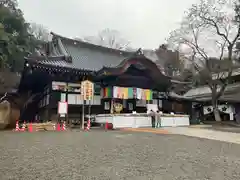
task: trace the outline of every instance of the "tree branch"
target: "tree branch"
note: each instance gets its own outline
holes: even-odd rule
[[[235,46],[240,36],[240,21],[235,21],[229,13],[227,8],[221,7],[227,5],[229,7],[226,1],[224,5],[223,3],[219,1],[215,2],[205,1],[200,1],[200,4],[196,4],[192,6],[189,10],[187,14],[181,24],[181,28],[177,31],[174,31],[169,38],[169,42],[187,45],[187,48],[190,48],[191,51],[188,59],[193,62],[194,68],[199,74],[201,79],[208,84],[212,92],[212,98],[216,102],[221,96],[224,92],[231,78],[233,69],[233,63],[234,59],[233,55]],[[221,65],[225,64],[220,64],[218,69],[216,68],[214,63],[223,62],[225,61],[227,62],[224,73]],[[207,42],[213,40],[213,45]],[[232,38],[232,32],[236,33]],[[216,58],[216,62],[211,61]],[[210,47],[209,50],[203,49]],[[200,61],[205,63],[200,64],[199,60]],[[239,10],[238,15],[240,14],[240,7]],[[184,48],[182,52],[186,51]],[[213,34],[208,34],[211,32]],[[219,72],[215,71],[219,70]]]

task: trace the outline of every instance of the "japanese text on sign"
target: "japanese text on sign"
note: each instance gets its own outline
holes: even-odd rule
[[[83,81],[81,84],[81,95],[82,95],[84,100],[92,100],[94,95],[94,83],[90,82],[92,81],[85,80],[87,81]]]

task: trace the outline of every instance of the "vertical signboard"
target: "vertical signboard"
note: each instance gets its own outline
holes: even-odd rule
[[[83,101],[89,101],[88,112],[89,110],[88,114],[89,112],[89,121],[90,119],[90,113],[91,109],[90,100],[92,100],[94,95],[94,83],[88,80],[84,80],[86,81],[82,81],[81,86],[81,95],[83,100],[82,113],[82,129],[84,129],[85,116],[83,115],[85,114],[84,111],[84,106],[85,102]]]
[[[90,82],[92,81],[87,80],[85,82],[84,80],[81,84],[81,94],[83,98],[83,100],[92,100],[94,95],[94,83]]]
[[[60,102],[59,100],[58,105],[58,114],[61,116],[59,117],[64,116],[68,113],[68,103],[66,102]]]

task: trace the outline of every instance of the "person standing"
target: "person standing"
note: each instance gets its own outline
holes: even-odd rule
[[[156,127],[155,126],[156,118],[156,114],[151,108],[150,112],[151,120],[152,128]]]
[[[162,112],[159,112],[159,110],[157,110],[155,120],[156,118],[156,126],[154,127],[158,128],[161,127],[161,118]]]

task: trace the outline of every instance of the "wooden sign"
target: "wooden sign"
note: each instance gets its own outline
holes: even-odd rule
[[[94,95],[94,83],[90,81],[86,80],[87,81],[83,81],[81,84],[81,94],[84,100],[92,100]]]

